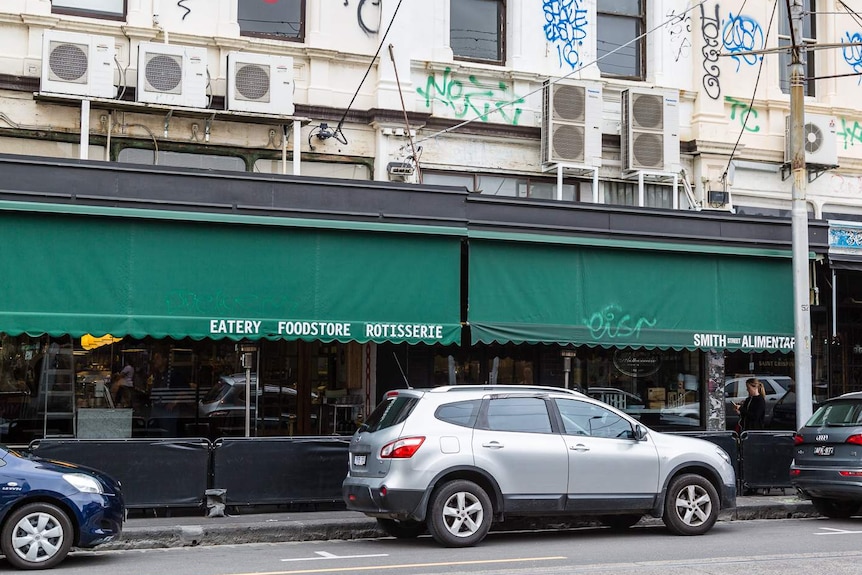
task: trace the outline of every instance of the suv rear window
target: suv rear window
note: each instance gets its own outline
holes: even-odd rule
[[[435,413],[435,417],[442,421],[456,425],[472,428],[475,424],[482,401],[483,400],[477,399],[446,404],[439,406]]]
[[[418,398],[398,395],[398,396],[386,398],[376,407],[365,422],[368,431],[372,432],[387,428],[398,424],[404,421],[412,411],[418,401]]]
[[[834,400],[818,408],[806,425],[810,427],[831,426],[853,426],[862,425],[862,402],[855,400]]]

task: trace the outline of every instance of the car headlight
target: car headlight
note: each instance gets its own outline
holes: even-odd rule
[[[725,450],[721,448],[716,446],[715,448],[716,452],[724,461],[730,465],[732,465],[732,463],[731,459],[729,455]]]
[[[62,475],[63,479],[79,491],[85,493],[103,494],[103,490],[101,485],[97,480],[90,476],[84,474],[74,473]]]

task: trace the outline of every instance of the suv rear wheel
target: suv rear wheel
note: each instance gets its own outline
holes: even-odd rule
[[[492,519],[492,507],[490,499],[485,491],[475,483],[465,480],[455,480],[442,485],[432,494],[427,522],[428,528],[433,538],[439,543],[447,547],[465,547],[477,544],[488,534]]]
[[[819,514],[829,518],[841,519],[851,517],[860,511],[860,504],[856,502],[819,498],[812,498],[811,500],[815,509]]]
[[[397,538],[406,539],[415,538],[425,533],[427,528],[424,523],[415,521],[400,521],[378,517],[377,522],[379,527],[388,535]]]
[[[684,474],[673,479],[667,492],[664,507],[663,520],[668,529],[676,535],[702,535],[711,529],[717,519],[720,507],[719,497],[713,485],[702,476],[694,474]]]

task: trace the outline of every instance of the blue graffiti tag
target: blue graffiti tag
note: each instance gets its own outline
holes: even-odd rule
[[[547,40],[556,45],[559,63],[561,67],[565,64],[574,69],[580,64],[580,47],[587,35],[587,10],[581,8],[582,0],[544,0],[543,7],[546,23],[543,28]]]
[[[723,45],[737,63],[737,73],[742,62],[752,66],[763,58],[746,52],[764,48],[765,44],[763,29],[757,21],[748,16],[729,13],[722,32]]]
[[[657,320],[650,320],[644,317],[634,320],[632,316],[623,312],[621,307],[615,304],[606,305],[602,310],[593,313],[585,322],[593,338],[597,340],[605,338],[610,339],[625,337],[640,337],[641,328],[645,326],[649,328],[656,326]]]
[[[858,45],[862,43],[862,34],[856,32],[851,35],[850,32],[844,32],[849,45],[845,45],[844,39],[842,39],[842,54],[845,61],[853,70],[856,74],[862,74],[862,46]],[[862,83],[862,77],[861,75],[856,85]]]

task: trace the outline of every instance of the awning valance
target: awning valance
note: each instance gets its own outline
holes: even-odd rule
[[[750,248],[740,255],[725,249],[701,254],[687,245],[677,249],[637,249],[618,247],[574,244],[570,241],[533,243],[482,239],[471,234],[469,253],[469,322],[472,342],[553,343],[612,347],[792,351],[794,339],[792,270],[791,255],[765,249],[760,255]]]
[[[232,218],[228,215],[5,202],[0,205],[0,332],[80,336],[84,334],[143,337],[320,340],[324,341],[460,343],[460,266],[462,230],[458,228],[244,216]]]

